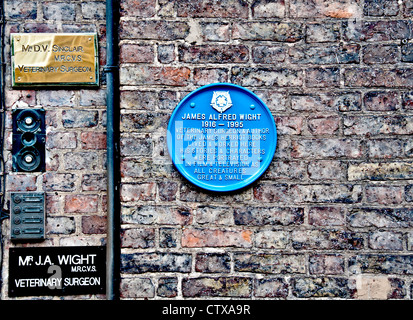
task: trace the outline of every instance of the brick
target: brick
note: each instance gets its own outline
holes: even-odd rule
[[[106,174],[84,174],[82,178],[82,184],[81,182],[82,191],[101,191],[103,192],[107,190],[107,178]]]
[[[65,191],[69,192],[75,190],[76,186],[75,182],[78,180],[78,176],[76,174],[68,173],[45,173],[43,176],[43,189],[48,192],[55,191]]]
[[[402,105],[405,110],[409,110],[413,109],[413,92],[404,92],[406,93],[402,93]]]
[[[365,94],[363,99],[366,109],[372,111],[393,111],[397,110],[398,106],[398,98],[399,94],[396,92],[374,91],[372,91]]]
[[[332,160],[321,160],[317,161],[314,161],[308,164],[308,174],[310,179],[315,180],[340,180],[346,178],[345,169],[343,165],[340,161]]]
[[[35,1],[17,0],[13,0],[5,2],[4,9],[5,18],[14,19],[36,19],[37,17],[37,5]]]
[[[408,162],[390,162],[388,163],[364,163],[349,165],[348,172],[348,177],[349,181],[360,180],[396,180],[413,179],[413,164]]]
[[[148,135],[136,134],[132,134],[125,137],[122,137],[120,143],[120,151],[122,156],[150,156],[152,153],[152,139]]]
[[[178,243],[178,240],[177,229],[173,228],[160,228],[159,231],[159,247],[162,248],[176,248]]]
[[[120,289],[120,293],[122,298],[127,298],[125,299],[132,298],[130,299],[137,298],[153,298],[155,295],[155,287],[151,279],[145,278],[137,278],[121,278]]]
[[[266,86],[271,87],[275,86],[280,87],[300,87],[303,83],[303,74],[302,70],[286,69],[257,68],[246,67],[233,67],[231,74],[231,82],[243,86],[248,86],[259,87]]]
[[[68,107],[75,106],[75,95],[74,91],[69,90],[65,90],[59,91],[59,94],[56,94],[56,91],[50,90],[41,90],[36,92],[37,103],[42,106],[61,107],[65,106]]]
[[[190,28],[186,22],[177,21],[161,20],[140,20],[136,21],[130,20],[121,20],[120,27],[120,35],[121,39],[129,39],[150,40],[169,41],[181,39],[184,39],[188,36]]]
[[[156,192],[156,183],[152,182],[144,183],[122,184],[120,193],[121,195],[121,201],[127,202],[134,201],[140,201],[138,200],[146,201],[155,200]]]
[[[75,21],[76,17],[76,7],[74,3],[66,3],[64,2],[60,3],[50,2],[46,2],[48,3],[43,3],[43,18],[46,20],[57,20],[61,21],[64,20],[71,21]]]
[[[98,111],[81,110],[63,110],[62,113],[62,123],[65,128],[88,128],[97,126],[99,117]]]
[[[193,72],[194,83],[201,86],[206,85],[211,83],[224,82],[228,82],[228,70],[224,68],[195,68]]]
[[[88,152],[70,152],[64,154],[64,166],[66,170],[81,170],[85,169],[95,171],[98,167],[98,162],[99,160],[97,152],[92,152],[86,151]]]
[[[301,94],[297,95],[295,94],[291,95],[291,109],[299,111],[312,111],[310,112],[319,111],[357,111],[361,110],[361,94],[357,92],[345,92],[338,94]]]
[[[403,146],[402,141],[395,139],[371,139],[367,141],[367,153],[370,158],[385,158],[390,159],[396,157],[401,157],[403,154]]]
[[[173,277],[167,277],[163,278],[160,278],[158,281],[157,295],[162,297],[171,298],[176,297],[178,294],[178,279]]]
[[[277,1],[269,0],[257,0],[253,2],[251,7],[252,11],[252,16],[255,18],[283,18],[285,15],[286,10],[285,5],[285,1],[281,0],[275,0]]]
[[[187,207],[181,206],[182,207],[174,206],[155,206],[147,205],[145,206],[134,207],[123,206],[121,212],[121,219],[122,223],[142,224],[147,225],[154,224],[177,225],[181,225],[183,226],[191,224],[193,219],[193,214],[192,209]]]
[[[289,243],[289,232],[285,231],[275,230],[260,230],[255,232],[254,237],[255,235],[255,246],[259,248],[270,249],[286,249]]]
[[[248,230],[233,230],[211,229],[189,228],[184,228],[182,235],[182,247],[189,247],[193,248],[198,247],[252,247],[252,232]]]
[[[313,42],[319,43],[326,42],[331,42],[339,40],[340,34],[340,25],[337,23],[331,23],[325,22],[323,23],[311,23],[307,24],[306,31],[306,42],[310,43]]]
[[[90,215],[92,216],[82,216],[82,232],[85,234],[106,234],[107,232],[107,218],[108,217],[104,216]]]
[[[327,157],[344,158],[359,158],[362,154],[361,145],[360,141],[351,139],[342,139],[326,138],[324,139],[302,139],[297,141],[295,140],[291,142],[292,148],[291,156],[295,158],[323,158]]]
[[[277,128],[277,134],[282,135],[300,135],[302,131],[303,127],[303,118],[301,117],[292,117],[289,116],[285,117],[275,117],[275,121]]]
[[[386,274],[413,275],[413,257],[412,255],[372,254],[361,254],[349,258],[349,271],[352,273],[363,273]]]
[[[413,62],[413,44],[411,43],[406,44],[408,45],[402,45],[401,50],[401,61],[404,62],[410,63]]]
[[[19,175],[9,174],[7,178],[7,190],[10,191],[36,191],[37,189],[37,182],[36,184],[37,179],[36,176],[23,174],[25,175]]]
[[[98,205],[99,197],[96,195],[67,195],[65,198],[65,204],[64,211],[67,213],[96,213],[98,209]]]
[[[267,274],[290,273],[306,273],[306,256],[299,254],[277,254],[261,253],[257,254],[253,253],[234,253],[234,271],[245,272],[263,273]]]
[[[122,17],[141,17],[148,18],[153,17],[156,13],[156,0],[143,0],[139,1],[129,0],[121,0],[120,3],[120,13]]]
[[[360,208],[356,209],[352,209],[349,213],[348,220],[350,226],[363,228],[365,227],[388,228],[407,228],[413,226],[413,210],[410,208]]]
[[[330,117],[323,117],[313,118],[308,120],[308,128],[310,133],[314,135],[332,135],[337,134],[338,130],[339,130],[340,120],[338,117],[332,116]]]
[[[208,22],[200,21],[199,23],[201,30],[202,37],[205,41],[209,41],[226,42],[230,40],[230,24],[225,22]]]
[[[148,66],[135,65],[131,66],[121,66],[120,71],[120,78],[121,84],[126,85],[156,85],[179,86],[184,86],[188,84],[189,77],[191,72],[189,68],[185,67],[162,67]]]
[[[134,228],[132,229],[125,229],[121,230],[121,248],[137,248],[146,249],[155,247],[155,228]]]
[[[266,278],[262,279],[255,279],[254,288],[254,296],[261,298],[287,298],[288,294],[288,285],[287,281],[283,278]]]
[[[233,216],[232,211],[230,207],[226,207],[206,205],[202,205],[197,207],[196,214],[196,220],[198,224],[204,224],[227,225],[233,225]]]
[[[366,188],[366,200],[371,203],[383,205],[392,205],[401,204],[403,200],[404,191],[401,186],[385,186],[368,185]]]
[[[120,268],[121,272],[130,273],[162,272],[176,272],[187,273],[191,271],[192,255],[184,253],[162,252],[147,252],[143,253],[129,253],[121,254],[121,264]]]
[[[195,262],[195,271],[199,272],[208,273],[229,273],[231,270],[230,262],[231,260],[229,254],[225,253],[226,254],[214,253],[200,253],[196,255]]]
[[[351,116],[345,118],[343,122],[344,126],[344,135],[369,135],[387,134],[404,135],[408,135],[413,133],[413,117],[407,116],[395,115],[397,116],[373,116],[355,117]]]
[[[156,106],[158,100],[157,93],[152,91],[128,90],[121,90],[120,95],[120,105],[122,109],[146,110],[155,110]]]
[[[266,180],[277,180],[277,181],[281,179],[286,180],[304,180],[307,176],[307,167],[304,162],[300,161],[278,160],[280,161],[273,161],[270,165],[268,170],[264,173],[263,178]]]
[[[311,45],[303,46],[295,46],[289,49],[289,53],[290,61],[295,64],[316,64],[320,65],[327,64],[336,64],[359,63],[360,59],[360,45],[355,45],[346,45],[340,46],[336,45],[322,46],[321,45],[315,46]]]
[[[146,113],[130,113],[121,115],[120,126],[121,131],[146,132],[150,132],[155,130],[161,127],[167,127],[167,122],[169,119],[170,115],[162,113],[144,112]]]
[[[308,68],[306,71],[306,76],[305,81],[308,87],[313,87],[317,88],[326,87],[338,87],[340,79],[340,69],[334,67],[330,68],[324,67],[319,67],[317,68]]]
[[[408,39],[412,38],[412,26],[409,20],[386,20],[373,21],[366,21],[362,20],[356,21],[342,21],[343,31],[343,38],[348,41],[369,41],[373,42],[380,41],[386,41]]]
[[[398,232],[382,231],[376,231],[369,234],[369,247],[374,250],[384,250],[399,251],[403,250],[403,234]]]
[[[46,233],[49,234],[53,234],[68,235],[74,233],[76,230],[76,226],[75,221],[73,217],[48,217],[47,220],[46,229]]]
[[[189,63],[242,63],[248,61],[249,55],[248,47],[241,45],[206,45],[192,46],[182,45],[178,47],[179,55],[179,61]]]
[[[158,61],[162,63],[170,63],[174,61],[176,57],[175,52],[175,45],[173,44],[171,45],[159,45],[158,48]]]
[[[399,10],[399,5],[397,0],[367,0],[364,4],[363,12],[365,16],[395,16],[398,14]]]
[[[300,298],[315,298],[325,297],[336,298],[349,299],[353,298],[354,292],[350,285],[350,281],[345,278],[331,278],[324,277],[320,278],[295,278],[291,279],[292,292],[295,297]]]
[[[315,275],[319,274],[332,275],[344,274],[345,270],[345,259],[343,255],[337,254],[312,254],[309,259],[309,270],[310,274],[314,274]]]
[[[244,22],[240,23],[234,23],[232,31],[232,39],[249,40],[264,40],[282,42],[295,42],[299,41],[304,38],[303,25],[299,23],[291,22]]]
[[[287,48],[280,46],[254,46],[252,49],[252,56],[253,60],[255,63],[266,64],[272,64],[277,63],[284,62],[287,56]]]
[[[178,17],[210,18],[248,18],[248,2],[244,0],[229,0],[215,1],[193,0],[181,0],[176,3],[177,5],[177,11]]]
[[[159,198],[163,201],[171,201],[176,200],[176,195],[179,189],[179,187],[178,183],[169,181],[164,181],[166,182],[159,182],[158,185]]]
[[[405,195],[406,201],[411,202],[413,202],[413,185],[411,184],[406,186],[405,187]]]
[[[322,249],[345,250],[356,250],[363,249],[364,243],[363,234],[341,230],[297,230],[292,232],[291,239],[292,237],[292,247],[297,250]]]
[[[400,59],[399,46],[395,45],[367,44],[363,49],[363,59],[366,64],[392,64],[397,63]]]
[[[105,20],[106,16],[106,6],[105,2],[87,2],[85,3],[81,3],[81,7],[82,17],[87,20]]]
[[[154,53],[154,49],[152,45],[136,44],[123,44],[120,48],[120,63],[150,63],[154,61],[155,54]]]
[[[106,148],[106,133],[104,132],[82,132],[80,138],[82,145],[82,149],[91,150],[105,150]]]
[[[290,13],[291,17],[314,18],[320,18],[324,17],[339,18],[347,19],[352,18],[357,18],[361,16],[361,9],[359,3],[349,0],[336,0],[332,1],[316,0],[293,0],[290,4]]]
[[[308,220],[310,225],[319,226],[346,226],[346,217],[345,212],[343,208],[335,207],[312,207],[309,211],[308,216]]]
[[[250,278],[242,277],[225,277],[213,278],[204,277],[200,278],[184,278],[182,281],[182,295],[185,297],[233,297],[246,298],[251,297],[252,291],[252,281]]]
[[[403,289],[404,285],[404,281],[396,278],[390,278],[386,276],[368,275],[358,275],[356,278],[356,287],[357,291],[356,295],[357,299],[370,300],[377,299],[381,300],[386,299],[403,299],[407,292]]]
[[[234,208],[234,219],[236,225],[261,226],[266,225],[280,225],[284,226],[293,225],[301,225],[304,221],[304,208],[291,208],[269,207],[244,207],[240,208]]]
[[[46,148],[49,149],[75,149],[77,146],[77,133],[73,132],[50,132],[47,134],[46,143]]]

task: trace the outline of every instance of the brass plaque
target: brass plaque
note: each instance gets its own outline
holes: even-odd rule
[[[99,70],[97,38],[97,33],[85,34],[72,34],[20,33],[11,35],[12,69],[12,83],[13,87],[52,86],[99,86]]]

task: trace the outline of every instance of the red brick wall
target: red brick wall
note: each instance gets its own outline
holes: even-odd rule
[[[190,0],[122,0],[120,28],[121,198],[121,298],[247,298],[412,299],[413,171],[411,136],[413,129],[412,5],[408,1],[350,0],[226,0],[220,1]],[[8,113],[21,100],[30,106],[41,105],[47,110],[47,172],[43,174],[8,174],[8,190],[44,190],[48,195],[48,220],[47,245],[104,245],[106,224],[105,137],[105,83],[103,78],[100,90],[6,90]],[[166,146],[166,128],[172,111],[184,96],[200,86],[216,82],[229,82],[247,87],[263,99],[273,114],[277,125],[278,145],[272,164],[261,178],[244,191],[221,195],[201,190],[188,183],[172,165]],[[70,32],[97,31],[100,37],[101,65],[105,63],[104,1],[77,1],[55,2],[6,0],[7,32]],[[11,153],[11,121],[8,121],[6,155]]]

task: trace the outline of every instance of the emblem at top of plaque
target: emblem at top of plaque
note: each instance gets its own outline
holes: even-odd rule
[[[213,94],[211,102],[211,106],[216,110],[221,113],[222,113],[228,109],[233,105],[232,102],[229,92],[230,91],[214,91]]]

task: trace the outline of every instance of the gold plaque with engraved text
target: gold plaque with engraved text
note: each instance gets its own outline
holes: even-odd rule
[[[99,86],[99,74],[97,37],[96,33],[86,34],[70,34],[20,33],[11,35],[12,65],[12,83],[13,87],[26,86],[24,87],[39,86]]]

